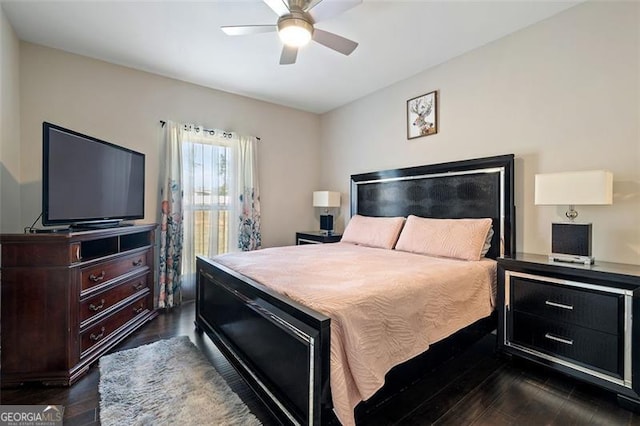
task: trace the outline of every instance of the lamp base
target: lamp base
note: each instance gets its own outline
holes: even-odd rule
[[[328,234],[331,234],[333,230],[333,216],[331,215],[320,215],[320,229]]]
[[[593,256],[583,256],[563,254],[555,253],[551,253],[549,256],[549,261],[556,262],[570,263],[583,264],[586,266],[594,265],[595,259]]]
[[[566,222],[564,223],[552,223],[552,242],[551,253],[548,258],[553,261],[573,263],[581,263],[586,265],[590,265],[594,263],[594,258],[592,255],[592,223],[582,223]]]

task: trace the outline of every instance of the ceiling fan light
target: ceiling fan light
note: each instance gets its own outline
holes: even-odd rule
[[[313,25],[303,19],[291,18],[290,19],[282,20],[278,23],[278,34],[281,40],[285,45],[293,47],[301,47],[307,44],[311,40],[313,29]]]

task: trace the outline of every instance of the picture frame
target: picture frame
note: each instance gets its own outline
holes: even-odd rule
[[[438,91],[434,91],[418,96],[407,101],[407,139],[413,139],[436,134],[438,131]]]

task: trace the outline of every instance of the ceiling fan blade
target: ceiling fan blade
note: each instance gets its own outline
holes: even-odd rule
[[[333,33],[325,31],[315,28],[313,35],[313,40],[327,47],[345,55],[350,55],[355,49],[358,45],[358,43]]]
[[[303,7],[303,11],[308,12],[321,2],[324,0],[307,0],[307,4]]]
[[[285,45],[284,44],[280,59],[280,65],[283,65],[294,64],[296,61],[298,51],[298,47],[292,47]]]
[[[305,10],[307,12],[311,15],[315,22],[319,22],[338,15],[362,3],[362,0],[311,0]]]
[[[262,0],[279,16],[281,16],[290,13],[289,9],[288,4],[285,0]]]
[[[244,26],[222,26],[220,29],[228,35],[232,36],[243,35],[249,35],[262,33],[273,32],[277,30],[277,25],[246,25]]]

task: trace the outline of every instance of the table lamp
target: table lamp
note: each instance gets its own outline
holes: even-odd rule
[[[324,214],[320,216],[320,229],[328,235],[332,233],[333,229],[333,216],[329,214],[329,208],[335,208],[340,207],[340,192],[328,191],[313,191],[313,207],[321,207],[325,209]]]
[[[575,205],[611,205],[613,200],[613,176],[611,172],[603,170],[568,172],[535,175],[535,205],[568,205],[570,209],[566,212],[567,222],[559,223],[552,223],[552,244],[550,260],[579,263],[587,265],[593,264],[595,259],[592,255],[592,223],[575,223],[578,213],[575,209]]]

